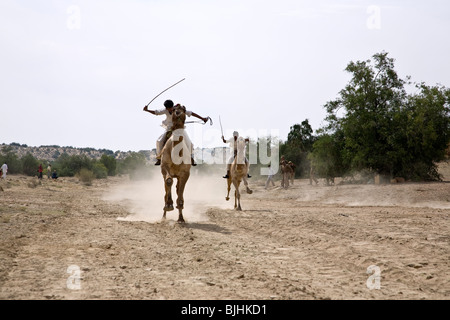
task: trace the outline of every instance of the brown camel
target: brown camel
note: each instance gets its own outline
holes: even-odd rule
[[[289,186],[289,182],[291,178],[293,175],[293,169],[289,162],[285,160],[284,156],[282,156],[281,159],[280,163],[281,175],[282,175],[281,186],[282,188],[287,189]]]
[[[296,165],[291,161],[288,162],[288,163],[292,170],[289,174],[289,179],[292,185],[294,185],[295,173]]]
[[[177,208],[179,211],[178,223],[184,223],[185,221],[182,212],[184,205],[184,200],[183,195],[185,187],[190,175],[192,145],[184,129],[185,128],[186,110],[184,106],[176,105],[172,114],[173,127],[172,128],[172,136],[169,138],[161,152],[161,172],[164,179],[165,193],[164,201],[165,200],[163,219],[164,221],[166,218],[166,212],[174,210],[171,190],[174,178],[177,178],[176,190],[177,194]]]
[[[242,211],[240,200],[240,193],[239,189],[241,181],[244,181],[244,185],[246,186],[246,190],[248,194],[252,194],[253,191],[248,187],[247,176],[249,168],[249,164],[245,162],[245,140],[243,137],[239,137],[237,143],[237,154],[231,166],[230,170],[230,174],[227,180],[227,196],[226,198],[227,202],[230,198],[229,195],[231,188],[231,184],[233,184],[235,188],[235,203],[234,208],[238,211]]]
[[[319,182],[315,175],[315,166],[311,164],[310,171],[309,184],[312,185],[313,180],[317,186],[318,182],[319,184]]]

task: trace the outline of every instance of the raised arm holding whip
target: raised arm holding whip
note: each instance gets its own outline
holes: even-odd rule
[[[177,84],[184,80],[184,78],[173,85],[169,87],[163,91],[150,101],[142,110],[150,113],[154,115],[166,115],[166,119],[162,122],[161,126],[165,129],[165,132],[157,139],[156,144],[156,157],[157,161],[156,161],[155,165],[161,165],[161,152],[165,144],[172,134],[172,113],[174,109],[174,104],[172,100],[165,100],[164,105],[165,109],[153,110],[149,110],[148,107],[155,99],[163,93]],[[202,120],[205,124],[208,121],[209,117],[202,117],[194,112],[190,111],[186,111],[186,115],[190,117],[191,116],[197,117],[197,118]],[[193,158],[193,153],[192,155],[192,166],[197,166]],[[193,147],[191,151],[193,152]]]

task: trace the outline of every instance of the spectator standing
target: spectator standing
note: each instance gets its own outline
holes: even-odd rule
[[[38,177],[41,181],[43,173],[43,169],[42,164],[40,164],[38,170]]]
[[[50,163],[47,168],[47,176],[49,180],[52,174],[52,168]]]
[[[7,163],[6,162],[1,166],[2,176],[1,175],[2,179],[6,179],[6,177],[8,169]]]
[[[270,163],[268,166],[269,170],[269,174],[267,179],[266,181],[265,188],[266,190],[271,182],[272,186],[276,186],[275,185],[273,178],[274,174],[273,168],[272,170]]]

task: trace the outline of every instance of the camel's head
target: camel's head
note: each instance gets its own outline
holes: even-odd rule
[[[186,107],[179,104],[178,104],[174,106],[174,111],[173,109],[172,115],[173,129],[177,129],[184,128],[184,125],[186,117]]]
[[[237,137],[237,146],[238,152],[244,152],[245,148],[245,139],[243,137],[239,137],[238,139]]]

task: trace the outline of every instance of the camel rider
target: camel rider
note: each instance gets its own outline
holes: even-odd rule
[[[160,136],[156,142],[156,152],[157,156],[156,157],[157,161],[156,161],[155,165],[161,165],[161,152],[166,142],[170,137],[172,133],[172,113],[174,109],[174,104],[172,100],[166,100],[164,103],[165,109],[155,110],[148,110],[148,106],[145,106],[143,110],[155,115],[166,115],[166,119],[162,122],[161,126],[165,129],[165,132]],[[209,118],[204,118],[195,113],[191,111],[186,111],[186,115],[190,117],[190,116],[194,116],[202,120],[206,123]],[[191,155],[191,162],[193,166],[198,165],[194,162],[193,155]]]
[[[230,143],[230,147],[233,149],[233,153],[229,158],[227,162],[227,172],[225,176],[223,176],[223,178],[228,179],[230,176],[230,172],[231,166],[237,154],[237,142],[239,135],[240,134],[236,131],[233,132],[233,137],[227,140],[224,139],[224,136],[222,136],[222,139],[224,143]],[[245,159],[245,164],[248,165],[248,160],[246,156]],[[246,137],[245,142],[249,142],[249,141],[248,137],[247,139]],[[251,177],[248,173],[247,176],[248,178],[252,178]]]

